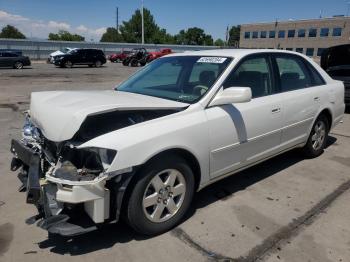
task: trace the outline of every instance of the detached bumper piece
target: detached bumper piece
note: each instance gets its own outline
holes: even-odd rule
[[[66,236],[68,237],[75,236],[87,233],[96,230],[97,228],[92,221],[84,221],[80,220],[78,225],[67,221],[70,219],[68,215],[64,214],[59,214],[61,215],[57,215],[46,218],[38,222],[37,225],[38,226],[43,229],[48,231],[50,233],[54,234],[58,234],[62,236]]]
[[[29,167],[25,170],[28,170],[27,173],[19,173],[18,177],[22,183],[22,185],[18,191],[26,191],[27,195],[26,202],[31,204],[35,204],[40,200],[41,190],[39,180],[42,175],[41,167],[41,163],[40,156],[17,140],[11,140],[11,151],[16,157],[12,159],[11,164],[11,170],[14,171],[18,170],[20,167],[24,166]]]

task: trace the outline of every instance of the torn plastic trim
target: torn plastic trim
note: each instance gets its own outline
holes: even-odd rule
[[[50,170],[46,175],[46,179],[51,182],[59,184],[69,185],[71,186],[90,185],[94,185],[103,181],[111,179],[119,175],[121,175],[125,173],[128,173],[133,171],[132,167],[122,169],[118,170],[112,172],[104,173],[97,177],[93,180],[88,181],[74,181],[57,178],[49,174]]]

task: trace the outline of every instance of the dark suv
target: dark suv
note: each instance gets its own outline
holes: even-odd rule
[[[89,67],[96,66],[94,67],[99,67],[104,64],[106,63],[106,59],[105,55],[102,50],[96,49],[74,49],[65,54],[56,56],[54,62],[56,66],[72,68],[75,65],[88,65]]]
[[[22,69],[24,65],[25,66],[30,66],[31,64],[29,57],[25,56],[23,56],[21,52],[7,51],[9,50],[1,51],[0,49],[0,67],[12,67],[16,69]]]
[[[344,45],[334,46],[327,49],[322,53],[321,60],[321,67],[334,79],[339,80],[344,82],[345,90],[345,103],[347,107],[350,107],[350,44]]]

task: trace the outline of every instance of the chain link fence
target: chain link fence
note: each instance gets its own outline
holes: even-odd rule
[[[144,47],[149,51],[153,51],[158,49],[167,48],[171,48],[175,52],[180,52],[197,50],[216,49],[221,47],[213,46],[207,46],[185,45],[143,44],[145,45],[134,43],[111,43],[89,42],[56,41],[40,40],[33,40],[11,39],[4,39],[0,38],[0,49],[4,49],[21,50],[25,56],[29,56],[31,59],[36,60],[47,59],[49,54],[57,50],[61,50],[66,47],[77,48],[95,48],[100,49],[107,55],[126,49],[127,50],[134,48]]]

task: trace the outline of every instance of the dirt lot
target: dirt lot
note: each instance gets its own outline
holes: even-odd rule
[[[19,136],[23,119],[21,114],[28,106],[30,92],[43,90],[82,89],[109,89],[132,73],[135,69],[115,64],[109,64],[101,68],[85,68],[61,69],[47,64],[34,64],[31,68],[18,71],[10,69],[0,69],[0,261],[82,261],[262,261],[350,261],[350,114],[345,115],[344,123],[332,131],[325,154],[316,159],[304,160],[297,150],[287,153],[214,184],[198,193],[195,198],[191,210],[183,223],[172,231],[154,238],[146,238],[136,234],[123,223],[108,226],[98,231],[71,239],[53,238],[48,240],[47,233],[33,225],[25,225],[24,220],[35,213],[35,207],[25,204],[25,194],[16,192],[19,184],[15,173],[8,170],[11,157],[9,150],[10,138]]]

